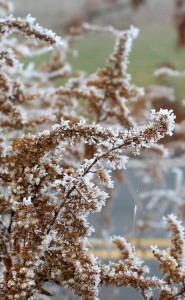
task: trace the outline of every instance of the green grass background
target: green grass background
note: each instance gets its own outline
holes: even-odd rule
[[[179,70],[185,70],[185,48],[178,49],[176,41],[177,37],[173,27],[168,28],[167,26],[163,28],[153,28],[151,29],[143,28],[136,40],[134,40],[132,51],[129,57],[130,64],[128,69],[132,76],[132,81],[137,85],[147,87],[154,84],[165,84],[174,87],[178,101],[185,98],[185,78],[170,78],[168,77],[164,78],[162,83],[152,75],[156,69],[163,63],[170,63],[175,66]],[[85,70],[89,73],[95,72],[97,68],[103,67],[105,65],[106,59],[112,51],[114,44],[114,40],[109,37],[90,35],[83,40],[79,42],[75,45],[79,52],[78,58],[70,59],[70,61],[75,69],[79,68]]]
[[[163,84],[174,87],[177,100],[177,105],[181,110],[181,100],[185,98],[185,78],[173,78],[167,77],[163,78],[163,82],[153,76],[154,72],[162,63],[170,63],[175,66],[177,70],[185,70],[185,47],[180,49],[178,48],[176,43],[177,37],[174,27],[168,24],[163,25],[155,23],[150,26],[141,26],[139,36],[134,41],[132,51],[130,54],[129,59],[130,63],[128,69],[132,76],[132,82],[137,85],[147,87],[154,84]],[[74,69],[79,69],[84,70],[89,74],[94,73],[97,69],[102,67],[106,64],[106,60],[112,51],[114,44],[114,39],[108,36],[91,34],[87,34],[84,39],[77,42],[73,45],[73,48],[78,50],[79,54],[77,58],[69,57],[68,59]],[[41,57],[36,57],[35,60],[36,64],[40,64],[43,60],[48,59],[48,54]]]

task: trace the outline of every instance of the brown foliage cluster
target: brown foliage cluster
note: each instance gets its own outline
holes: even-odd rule
[[[177,32],[177,43],[179,47],[184,47],[185,45],[185,1],[183,0],[176,0],[175,3],[175,8],[174,19]]]
[[[88,241],[93,229],[87,221],[88,214],[100,211],[109,197],[108,190],[114,186],[110,171],[124,169],[130,155],[139,155],[143,148],[151,148],[163,153],[165,147],[155,144],[167,135],[171,136],[174,128],[174,113],[163,108],[157,112],[153,108],[153,96],[132,84],[127,70],[128,58],[132,43],[138,31],[132,27],[126,31],[118,31],[111,27],[104,28],[87,24],[80,24],[75,33],[62,39],[49,30],[41,28],[30,15],[25,19],[15,18],[9,15],[12,5],[6,1],[0,1],[2,19],[0,21],[0,127],[0,178],[1,182],[0,207],[1,216],[0,223],[0,256],[1,260],[0,299],[34,299],[39,294],[51,295],[44,287],[44,282],[49,281],[62,286],[70,290],[82,300],[97,300],[99,285],[130,286],[138,290],[145,299],[154,299],[153,291],[157,288],[159,292],[159,299],[176,299],[184,293],[184,229],[179,221],[172,215],[167,217],[166,222],[172,235],[171,239],[172,245],[169,250],[169,254],[165,254],[153,246],[153,252],[164,274],[163,280],[153,277],[146,276],[148,270],[136,255],[134,250],[123,237],[114,237],[113,242],[120,250],[122,258],[119,262],[106,264],[88,252]],[[69,45],[79,36],[89,32],[111,35],[115,40],[115,47],[108,59],[105,67],[88,76],[81,71],[74,71],[67,61],[68,55],[74,54]],[[37,69],[31,62],[25,67],[22,62],[24,57],[30,57],[51,51],[51,47],[55,47],[48,61]],[[60,79],[60,87],[55,83]],[[17,39],[17,34],[23,37]],[[166,97],[168,90],[164,90]]]

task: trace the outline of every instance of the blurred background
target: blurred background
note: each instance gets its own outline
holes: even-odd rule
[[[17,16],[24,16],[30,13],[35,17],[40,24],[55,31],[60,35],[71,25],[76,25],[81,21],[89,22],[93,24],[104,25],[112,25],[119,29],[126,29],[132,24],[136,26],[140,29],[139,37],[135,40],[132,52],[130,56],[130,65],[129,69],[132,75],[133,81],[136,85],[147,87],[152,84],[158,83],[153,75],[155,69],[162,66],[168,66],[175,69],[182,70],[185,68],[185,54],[183,36],[185,36],[183,29],[185,17],[184,0],[119,0],[103,0],[99,1],[95,0],[53,0],[52,5],[50,0],[31,0],[15,0],[15,12]],[[83,69],[89,72],[93,72],[99,67],[103,66],[107,57],[110,53],[113,46],[113,41],[108,37],[102,41],[102,37],[91,36],[78,43],[76,47],[80,50],[79,58],[72,62],[74,67]],[[178,102],[178,109],[181,111],[180,102],[185,96],[183,90],[183,79],[172,79],[169,79],[165,84],[174,86]]]

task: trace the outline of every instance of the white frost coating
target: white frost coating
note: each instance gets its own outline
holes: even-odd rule
[[[123,31],[119,32],[119,30],[116,34],[116,42],[113,53],[110,57],[110,59],[114,61],[115,60],[114,56],[117,52],[119,48],[120,44],[120,39],[125,39],[125,44],[124,46],[125,48],[122,54],[122,62],[121,67],[123,71],[123,73],[127,70],[128,62],[129,64],[128,57],[130,52],[132,48],[133,40],[137,37],[139,33],[139,29],[133,26],[132,25],[128,31]],[[127,80],[129,80],[131,79],[131,75],[129,74],[127,74]]]
[[[108,188],[112,189],[114,187],[114,183],[111,179],[111,174],[110,176],[111,170],[101,169],[103,170],[99,170],[98,174],[100,179],[104,185]]]
[[[127,57],[131,51],[132,47],[133,41],[138,35],[139,33],[139,29],[135,27],[132,25],[131,25],[129,30],[127,31],[128,37],[128,38],[125,45],[125,56]]]
[[[21,44],[22,45],[16,45],[17,47],[18,52],[23,56],[31,57],[35,56],[39,55],[38,56],[50,51],[54,49],[53,48],[52,46],[48,46],[48,45],[45,47],[39,49],[35,49],[33,50],[29,48],[25,45]]]
[[[107,164],[114,170],[118,169],[119,170],[126,169],[126,165],[129,159],[129,157],[123,155],[119,155],[117,154],[113,156],[111,160],[111,158],[107,160]]]
[[[158,252],[159,250],[157,245],[151,245],[150,248],[153,252]]]
[[[173,132],[175,125],[175,120],[176,116],[174,115],[173,110],[161,109],[157,113],[155,109],[152,109],[151,111],[150,120],[155,119],[155,120],[160,122],[161,120],[167,127],[166,134],[171,136],[173,133]]]
[[[168,68],[167,67],[163,67],[163,68],[158,69],[154,72],[154,76],[158,77],[162,75],[166,75],[176,77],[184,77],[185,75],[185,71],[179,71]]]
[[[28,198],[23,198],[23,203],[26,205],[32,205],[31,197],[32,198],[30,195]]]
[[[176,100],[175,94],[174,92],[174,88],[164,86],[152,85],[147,92],[147,94],[153,101],[153,99],[161,101],[161,98],[167,98],[169,102],[175,102]]]
[[[51,39],[55,42],[55,44],[59,46],[59,45],[64,47],[65,49],[67,46],[67,45],[65,41],[64,41],[51,30],[49,30],[45,28],[44,28],[37,23],[34,26],[35,19],[36,18],[34,18],[29,14],[26,18],[26,23],[27,21],[31,28],[31,29],[35,30],[42,35],[43,35]]]
[[[46,79],[49,78],[49,79],[54,78],[58,76],[62,76],[72,71],[72,69],[70,65],[68,64],[65,65],[65,66],[61,68],[56,71],[55,71],[48,73],[44,74],[46,73],[43,73],[40,75],[44,77],[42,78],[46,77]]]
[[[170,222],[175,225],[177,233],[177,237],[176,235],[175,237],[172,231],[172,239],[178,239],[180,244],[181,244],[181,251],[182,249],[181,258],[181,266],[184,273],[185,271],[185,233],[184,228],[182,224],[182,221],[179,221],[175,215],[171,214],[166,217],[166,219],[164,216],[163,220],[166,225],[169,226],[169,222]]]
[[[46,136],[49,136],[50,135],[50,131],[49,130],[45,130],[43,131],[38,133],[38,136],[44,136],[42,135]]]
[[[4,28],[4,35],[8,35],[14,32],[19,32],[24,34],[24,30],[28,31],[28,29],[33,32],[30,36],[40,40],[44,39],[46,40],[48,39],[49,44],[52,44],[57,46],[61,46],[65,49],[67,48],[67,44],[65,40],[63,40],[52,31],[42,27],[38,23],[34,24],[35,20],[35,18],[33,18],[30,14],[25,18],[27,19],[16,18],[11,15],[7,17],[2,19],[1,17],[0,22]],[[21,26],[17,26],[17,22],[19,25]],[[24,27],[28,27],[29,28],[24,28]]]

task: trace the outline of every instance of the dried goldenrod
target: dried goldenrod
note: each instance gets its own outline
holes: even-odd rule
[[[153,277],[145,276],[148,270],[136,255],[133,248],[122,237],[114,237],[113,242],[121,252],[121,260],[116,263],[105,264],[88,252],[88,239],[93,229],[88,222],[88,214],[100,211],[109,197],[108,189],[113,188],[114,179],[110,170],[124,170],[130,155],[139,154],[143,148],[151,148],[163,151],[163,147],[156,146],[156,142],[173,133],[175,117],[172,110],[160,109],[158,112],[153,108],[148,119],[151,104],[144,109],[148,112],[144,125],[138,125],[138,119],[142,116],[142,112],[134,114],[142,101],[146,104],[144,90],[132,85],[130,76],[127,72],[128,58],[132,43],[138,32],[133,26],[128,31],[118,31],[111,27],[104,28],[87,24],[79,24],[77,35],[90,32],[111,34],[116,39],[115,47],[108,60],[106,67],[87,77],[80,71],[74,71],[66,61],[67,56],[71,51],[69,46],[74,37],[59,38],[52,31],[44,29],[39,25],[34,23],[32,16],[23,19],[5,15],[5,11],[9,12],[12,7],[10,2],[0,1],[1,18],[0,23],[0,127],[0,178],[1,182],[0,191],[0,256],[2,264],[0,299],[34,299],[38,293],[47,295],[51,295],[43,286],[44,282],[51,281],[73,291],[80,299],[89,300],[98,299],[98,287],[102,284],[120,286],[130,286],[138,290],[145,299],[153,300],[153,289],[160,289],[160,299],[172,299],[184,293],[184,228],[172,215],[167,217],[166,222],[172,234],[172,245],[168,258],[156,248],[153,248],[154,255],[158,260],[165,276],[163,280]],[[26,68],[20,61],[21,57],[36,55],[49,51],[53,46],[58,47],[53,53],[48,63],[42,65],[37,69],[31,62]],[[66,83],[56,88],[55,81],[59,78],[65,79]],[[25,42],[11,34],[20,34],[29,39]],[[89,104],[82,107],[81,101]],[[181,284],[178,290],[175,284]]]

